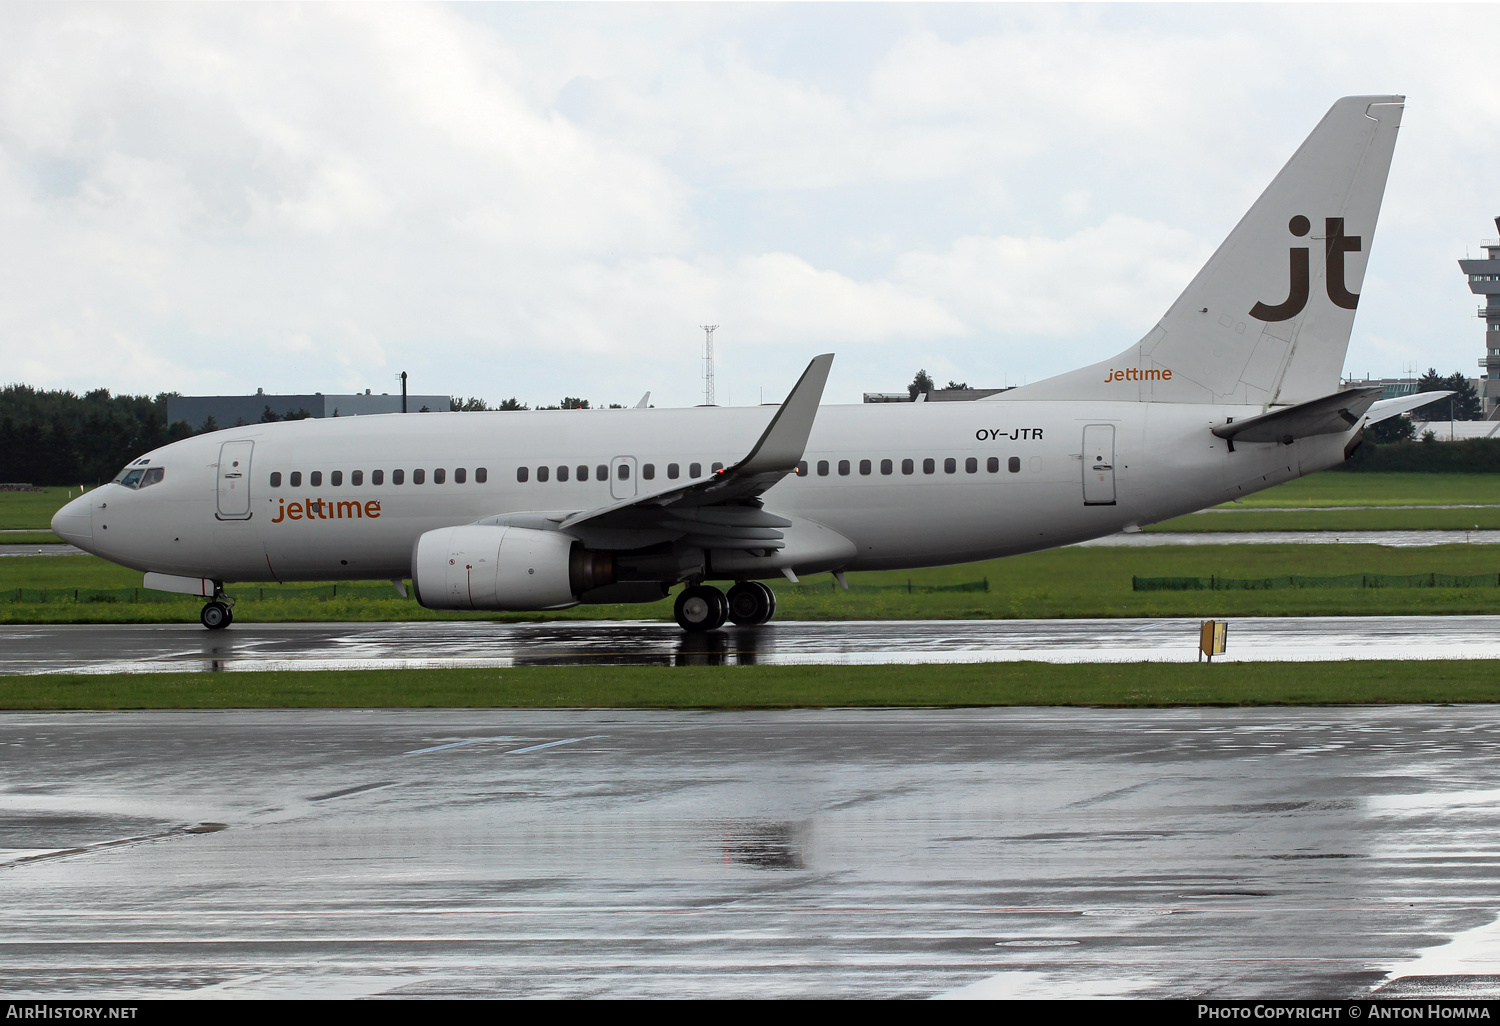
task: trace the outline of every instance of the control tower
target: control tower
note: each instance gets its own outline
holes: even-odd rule
[[[1467,274],[1471,293],[1485,297],[1485,305],[1478,308],[1477,316],[1485,321],[1485,349],[1477,364],[1481,370],[1479,391],[1484,419],[1500,419],[1500,238],[1482,240],[1481,245],[1486,255],[1484,259],[1460,260],[1460,267]],[[1500,232],[1500,216],[1494,220]]]

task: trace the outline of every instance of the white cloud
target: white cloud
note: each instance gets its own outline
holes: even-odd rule
[[[1500,16],[1493,8],[1324,7],[778,6],[23,5],[0,9],[0,351],[7,374],[44,387],[203,391],[384,389],[395,370],[411,369],[422,388],[553,401],[565,392],[624,402],[650,387],[663,404],[696,401],[700,322],[721,322],[729,377],[773,387],[824,346],[861,351],[833,379],[838,399],[908,379],[918,361],[983,385],[986,375],[1041,376],[1124,347],[1148,328],[1337,94],[1408,89],[1413,96],[1357,325],[1350,366],[1378,371],[1393,358],[1471,369],[1482,340],[1454,260],[1470,235],[1488,234],[1500,99],[1488,85],[1485,43]]]

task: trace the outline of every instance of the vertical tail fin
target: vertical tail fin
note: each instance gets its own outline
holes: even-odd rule
[[[1404,104],[1403,96],[1356,96],[1338,100],[1151,332],[1135,345],[1110,360],[995,396],[996,401],[1031,399],[1105,399],[1187,403],[1286,405],[1328,395],[1337,389]]]

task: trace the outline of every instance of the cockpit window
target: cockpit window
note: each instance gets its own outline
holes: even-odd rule
[[[151,486],[163,480],[164,476],[164,468],[156,467],[128,466],[116,476],[113,482],[132,489],[137,489]]]

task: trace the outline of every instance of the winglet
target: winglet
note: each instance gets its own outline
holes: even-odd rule
[[[817,356],[810,363],[749,454],[732,469],[737,473],[790,472],[803,456],[834,356],[830,353]]]
[[[1378,400],[1370,408],[1366,422],[1367,426],[1399,415],[1440,400],[1455,393],[1449,390],[1443,390]]]

